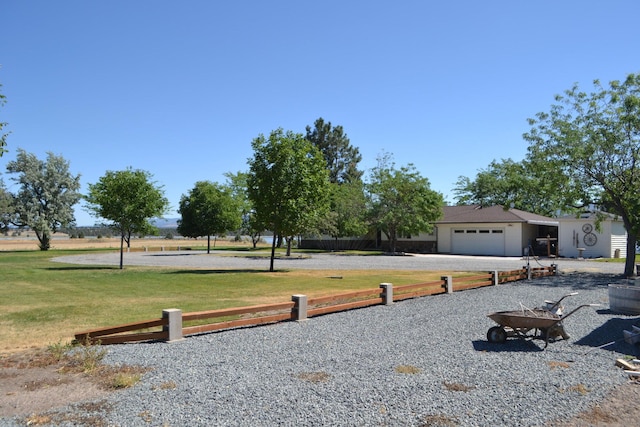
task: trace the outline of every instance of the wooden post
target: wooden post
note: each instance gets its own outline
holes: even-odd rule
[[[382,283],[378,286],[383,289],[382,292],[382,297],[384,301],[383,304],[386,305],[391,305],[393,302],[393,287],[392,283]]]
[[[292,300],[295,304],[292,310],[292,314],[293,320],[299,321],[306,320],[308,315],[307,316],[308,301],[307,296],[298,294],[292,296]]]

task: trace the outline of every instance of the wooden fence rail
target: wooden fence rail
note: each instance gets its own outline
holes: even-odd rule
[[[140,341],[163,340],[169,342],[180,340],[185,336],[220,330],[294,320],[303,320],[309,317],[383,304],[389,304],[407,299],[496,285],[508,282],[553,275],[557,273],[556,265],[550,267],[530,268],[501,272],[497,271],[462,277],[443,276],[441,280],[395,287],[389,283],[380,284],[381,287],[308,299],[305,295],[292,295],[292,301],[280,303],[185,313],[178,309],[163,310],[161,318],[75,333],[76,340],[90,343],[111,344]],[[192,323],[185,327],[182,323]],[[199,323],[204,321],[211,323]]]

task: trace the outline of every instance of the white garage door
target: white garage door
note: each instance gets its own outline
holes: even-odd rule
[[[505,256],[505,249],[504,230],[496,228],[456,228],[452,230],[452,253],[456,254],[501,256]]]

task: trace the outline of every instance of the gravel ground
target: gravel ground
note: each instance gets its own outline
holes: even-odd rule
[[[147,366],[151,369],[137,386],[111,395],[101,414],[113,426],[273,426],[277,425],[332,426],[539,426],[577,414],[599,400],[617,386],[629,382],[623,371],[614,366],[615,359],[624,355],[639,357],[638,347],[623,342],[622,331],[638,323],[638,317],[615,314],[608,311],[607,283],[619,282],[622,265],[579,261],[559,261],[560,276],[423,298],[318,317],[301,322],[292,322],[192,336],[176,343],[131,344],[108,347],[107,363]],[[486,339],[487,329],[495,324],[486,315],[494,311],[533,307],[576,290],[579,294],[565,300],[566,309],[589,303],[603,304],[600,308],[583,307],[564,322],[571,339],[551,343],[545,350],[543,341],[510,339],[504,344],[489,344]],[[433,263],[439,269],[467,270],[490,270],[522,267],[522,259],[490,259],[436,256],[417,257],[375,257],[375,268],[416,268],[408,265]],[[197,259],[205,259],[209,268],[221,268],[217,260],[234,258],[208,255],[127,254],[128,265],[174,255],[178,267]],[[308,260],[292,261],[298,268],[314,268]],[[289,268],[285,261],[277,260],[276,268]],[[338,259],[352,257],[333,257],[332,267],[338,269]],[[13,425],[10,420],[0,420],[0,425]]]

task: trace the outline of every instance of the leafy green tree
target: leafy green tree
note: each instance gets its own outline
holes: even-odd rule
[[[626,277],[634,276],[636,243],[640,230],[640,131],[640,74],[629,74],[624,81],[611,81],[607,88],[596,80],[590,93],[582,91],[577,84],[557,97],[549,112],[541,112],[528,121],[533,128],[523,136],[529,142],[528,159],[534,171],[543,176],[555,190],[549,196],[568,208],[578,208],[593,204],[600,206],[605,205],[621,217],[627,232],[627,256],[624,271]]]
[[[120,249],[120,269],[123,268],[124,243],[130,244],[131,235],[138,233],[148,234],[155,227],[148,221],[155,217],[162,217],[166,212],[169,205],[168,201],[164,196],[163,188],[152,181],[152,176],[148,171],[128,169],[121,171],[107,171],[105,175],[101,177],[97,183],[88,185],[89,193],[85,198],[87,203],[86,207],[94,216],[110,221],[109,226],[119,232],[121,240]]]
[[[8,123],[0,121],[0,158],[7,151],[5,147],[7,146],[6,141],[8,134],[9,133],[3,133],[3,129],[8,125]],[[6,98],[1,92],[0,94],[0,107],[4,106],[6,102]],[[2,87],[1,83],[0,85],[0,89]]]
[[[541,178],[531,170],[530,164],[526,161],[516,162],[510,159],[502,159],[500,162],[493,160],[487,168],[479,171],[473,181],[467,177],[460,175],[454,189],[455,196],[458,205],[477,204],[485,206],[503,205],[505,209],[510,207],[543,215],[552,216],[559,208],[558,204],[554,203],[554,199],[547,197],[548,190],[545,177]]]
[[[277,235],[294,236],[315,228],[328,209],[328,193],[329,183],[326,163],[320,151],[300,134],[289,131],[285,132],[281,128],[271,132],[267,139],[263,134],[251,141],[254,155],[249,161],[250,170],[247,180],[248,195],[255,211],[255,219],[258,224],[263,224],[274,233],[271,254],[270,271],[273,271]]]
[[[397,170],[388,153],[378,157],[378,164],[372,171],[370,179],[367,186],[370,199],[370,215],[372,223],[387,236],[392,254],[396,252],[398,237],[433,231],[433,223],[441,217],[444,202],[442,194],[430,189],[430,181],[420,175],[412,163]]]
[[[363,171],[358,170],[358,165],[362,158],[358,148],[351,145],[349,139],[341,126],[332,127],[331,122],[324,122],[324,118],[318,118],[314,123],[314,129],[307,125],[305,138],[315,145],[323,154],[329,170],[329,178],[332,183],[342,183],[362,180]]]
[[[210,253],[211,237],[224,233],[237,230],[241,224],[241,213],[239,204],[232,194],[232,189],[207,181],[198,181],[188,195],[182,195],[178,212],[180,213],[182,218],[178,222],[178,232],[183,236],[196,238],[202,236],[207,236],[207,253]]]
[[[8,191],[5,186],[4,181],[0,178],[0,232],[6,234],[12,219],[14,211],[13,204],[13,197]]]
[[[81,197],[79,192],[80,186],[80,175],[73,176],[69,170],[69,163],[63,157],[48,153],[46,162],[40,160],[33,154],[28,153],[18,148],[16,160],[7,163],[7,172],[19,175],[11,180],[19,184],[19,192],[13,196],[13,208],[14,214],[11,220],[12,224],[22,227],[30,227],[35,233],[38,239],[40,250],[46,251],[50,248],[52,234],[63,228],[71,227],[75,221],[73,206],[78,203]]]
[[[236,200],[240,207],[242,219],[240,229],[240,233],[244,235],[248,235],[252,241],[253,248],[257,248],[257,243],[261,240],[265,227],[258,222],[251,202],[248,196],[247,185],[248,173],[244,172],[239,172],[235,174],[229,172],[224,174],[227,179],[227,184],[231,190],[233,196]]]
[[[357,181],[339,184],[337,183],[331,183],[330,188],[330,209],[327,215],[320,225],[319,234],[327,234],[333,238],[334,245],[334,249],[338,249],[338,239],[346,237],[358,237],[366,234],[369,228],[366,216],[367,208],[367,202],[364,190],[364,185],[359,179]]]

